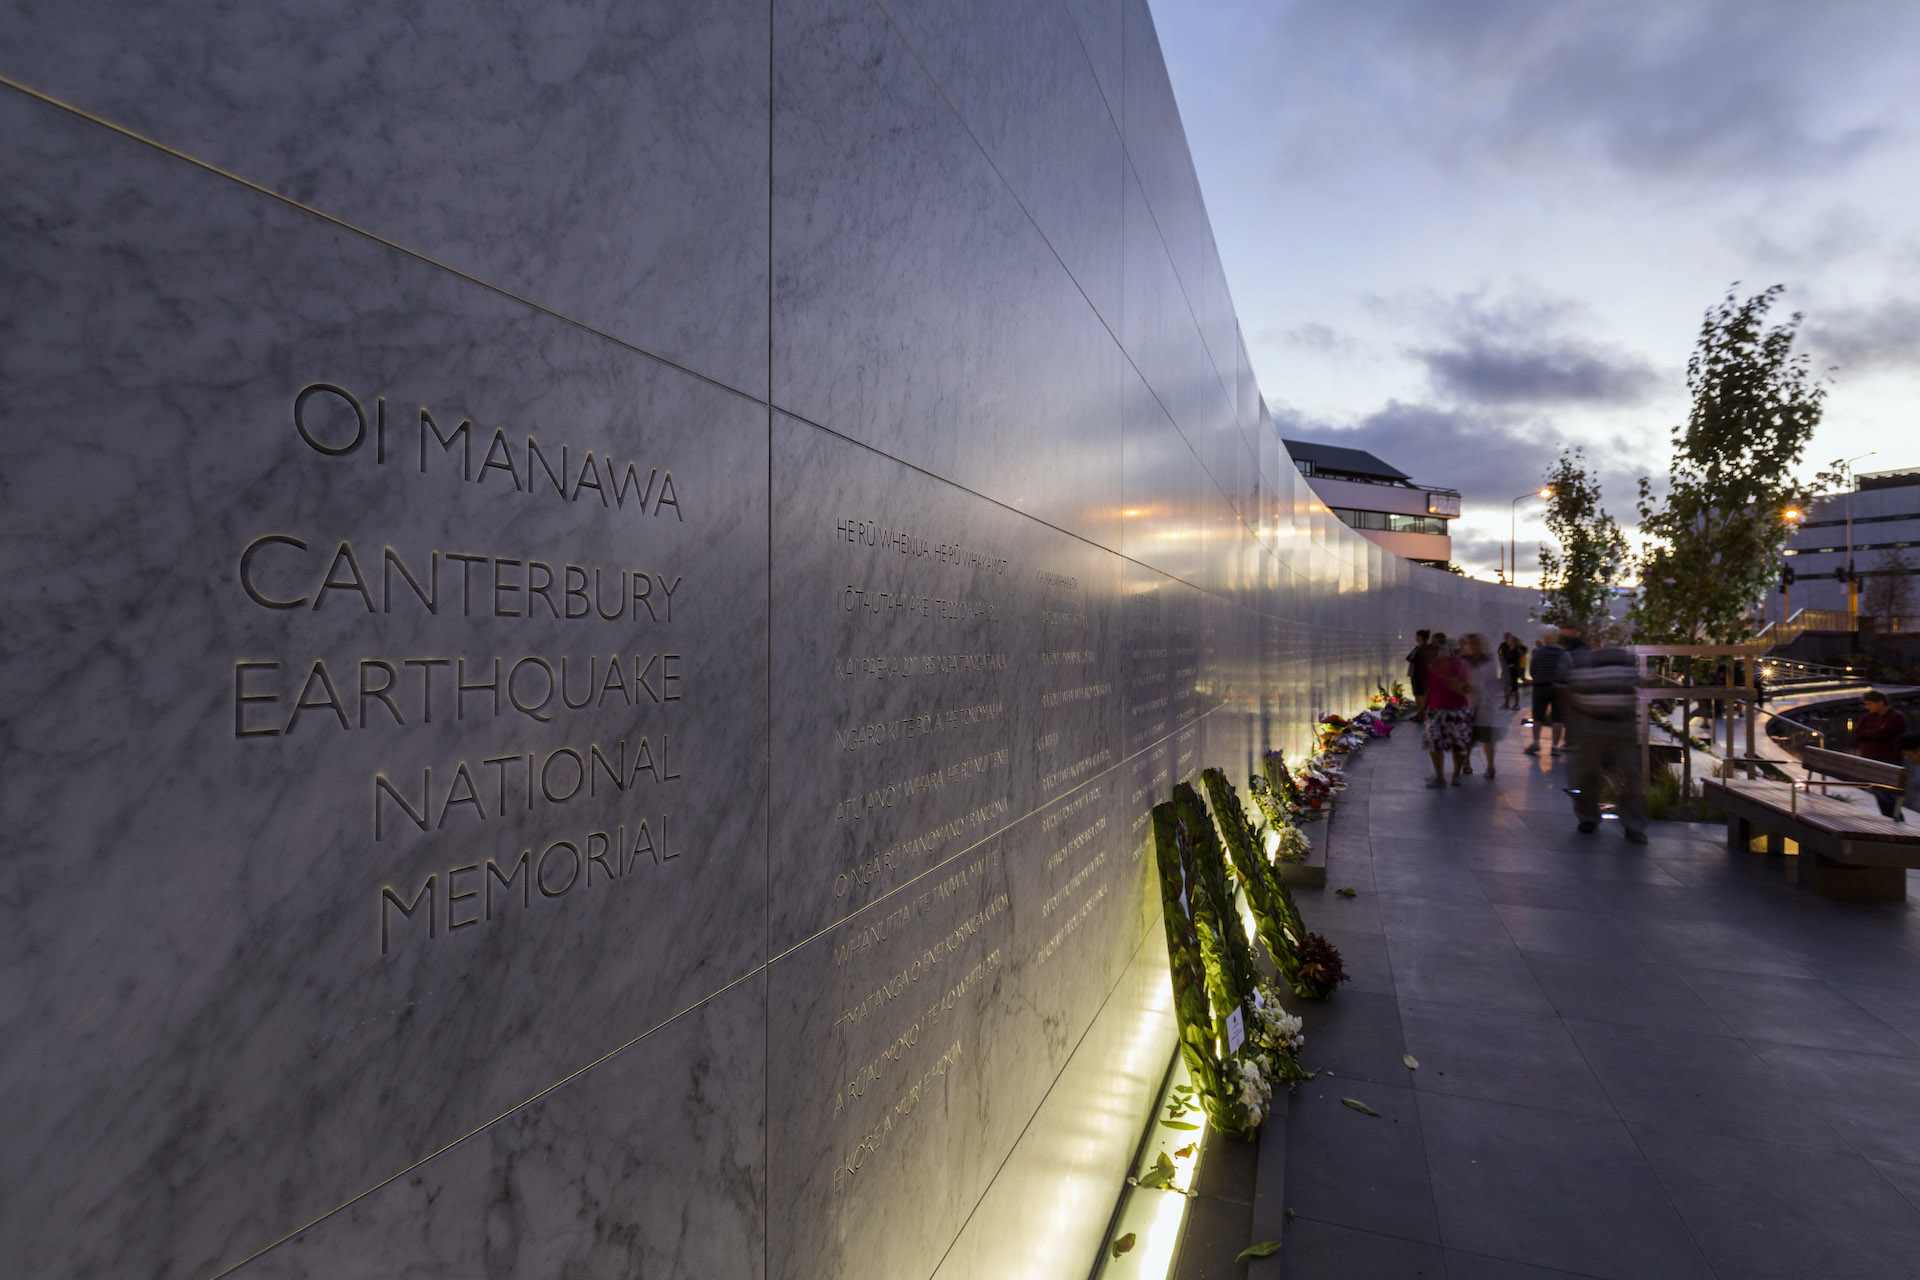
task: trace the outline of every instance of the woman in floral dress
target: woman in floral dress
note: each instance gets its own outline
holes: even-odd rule
[[[1426,785],[1430,788],[1446,787],[1448,783],[1442,756],[1449,753],[1453,756],[1452,785],[1460,785],[1473,739],[1473,711],[1471,705],[1471,674],[1466,662],[1448,649],[1445,636],[1436,634],[1431,641],[1440,652],[1429,664],[1427,670],[1428,699],[1424,738],[1434,770],[1434,776]]]

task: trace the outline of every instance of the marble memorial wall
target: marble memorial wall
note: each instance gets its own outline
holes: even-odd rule
[[[1066,1190],[1111,1202],[1170,1044],[1145,815],[1175,781],[1213,763],[1243,777],[1264,745],[1303,749],[1319,713],[1359,707],[1424,625],[1499,631],[1525,618],[1517,595],[1399,562],[1337,525],[1287,460],[1252,375],[1143,0],[951,6],[843,0],[513,7],[481,3],[210,6],[19,1],[0,28],[5,546],[0,785],[9,832],[0,910],[0,1229],[13,1275],[75,1277],[618,1275],[865,1277],[1038,1273],[1096,1249],[1105,1213],[1066,1213]],[[1092,1105],[1118,1114],[1085,1137]]]

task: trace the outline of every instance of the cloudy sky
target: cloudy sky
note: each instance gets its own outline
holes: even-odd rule
[[[1583,444],[1599,468],[1609,510],[1631,525],[1637,476],[1666,474],[1669,429],[1686,418],[1684,367],[1705,309],[1737,282],[1743,295],[1779,282],[1789,289],[1779,312],[1804,311],[1804,343],[1832,379],[1826,419],[1807,454],[1806,476],[1832,459],[1877,450],[1858,470],[1920,464],[1920,3],[1750,0],[1366,0],[1151,0],[1217,240],[1260,385],[1284,432],[1368,447],[1424,482],[1460,487],[1466,514],[1455,526],[1455,558],[1470,571],[1491,577],[1508,532],[1510,498],[1533,488],[1564,444]],[[1521,563],[1530,579],[1542,525],[1521,520]]]

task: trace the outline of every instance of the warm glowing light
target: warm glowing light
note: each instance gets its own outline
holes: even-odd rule
[[[1784,513],[1785,518],[1789,520],[1797,520],[1801,514],[1797,508],[1788,508]]]
[[[1544,487],[1538,491],[1538,496],[1544,499],[1551,499],[1554,495],[1553,491],[1551,487]]]
[[[1145,514],[1143,509],[1133,508],[1135,509],[1125,509],[1122,513],[1123,517],[1137,517]]]

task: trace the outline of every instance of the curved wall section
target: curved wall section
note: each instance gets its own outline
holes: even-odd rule
[[[1303,749],[1319,713],[1352,710],[1398,669],[1412,627],[1517,628],[1523,599],[1387,557],[1318,507],[1282,450],[1251,372],[1144,2],[780,0],[547,6],[260,3],[232,13],[170,0],[150,5],[16,3],[0,39],[5,367],[0,793],[10,832],[0,903],[0,1233],[18,1275],[71,1277],[664,1275],[883,1278],[1060,1273],[1090,1258],[1172,1041],[1143,817],[1174,780],[1213,763],[1243,777],[1264,745]]]

